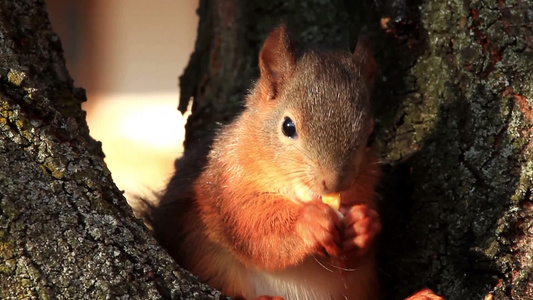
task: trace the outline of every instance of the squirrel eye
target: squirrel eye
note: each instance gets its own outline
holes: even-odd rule
[[[292,139],[293,139],[297,138],[296,128],[294,123],[289,117],[285,117],[282,126],[282,130],[284,135]]]

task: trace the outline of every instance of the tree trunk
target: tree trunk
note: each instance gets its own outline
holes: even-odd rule
[[[90,137],[81,104],[85,99],[84,91],[73,87],[71,78],[66,70],[59,38],[52,32],[43,0],[11,1],[0,1],[0,299],[219,299],[219,293],[204,285],[192,284],[195,280],[188,272],[181,271],[166,253],[155,242],[148,231],[133,215],[120,191],[116,188],[104,163],[100,145]]]
[[[310,43],[318,47],[353,46],[361,29],[372,36],[375,53],[380,65],[374,96],[376,107],[376,143],[380,146],[385,176],[382,181],[380,209],[384,224],[380,255],[381,280],[385,299],[402,299],[421,287],[427,286],[449,299],[533,299],[533,204],[531,199],[533,134],[533,0],[499,1],[458,0],[314,1],[279,0],[261,1],[227,0],[223,1],[200,1],[200,24],[196,50],[181,80],[180,110],[184,111],[193,96],[193,112],[187,125],[186,149],[201,138],[211,135],[216,122],[227,123],[239,111],[246,90],[257,75],[257,52],[266,35],[282,18],[288,22],[298,44]]]

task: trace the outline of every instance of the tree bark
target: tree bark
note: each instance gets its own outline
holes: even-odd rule
[[[486,1],[470,0],[303,1],[200,1],[200,24],[196,50],[181,80],[180,110],[184,111],[190,99],[194,97],[192,114],[187,125],[186,149],[199,140],[210,135],[218,122],[227,123],[240,111],[245,92],[257,75],[256,58],[261,43],[268,32],[281,20],[288,21],[298,45],[309,43],[319,47],[353,46],[362,27],[373,40],[375,53],[380,66],[374,97],[376,108],[376,142],[380,148],[385,176],[379,189],[382,195],[380,209],[384,224],[380,255],[381,280],[385,299],[402,299],[421,287],[428,286],[448,299],[533,299],[533,205],[531,197],[533,174],[532,152],[533,132],[533,2],[529,0]]]
[[[181,271],[167,254],[155,242],[148,231],[133,215],[122,194],[113,183],[109,172],[104,163],[100,145],[90,137],[81,104],[85,99],[84,91],[73,87],[72,81],[65,67],[61,46],[48,21],[44,2],[40,0],[14,1],[0,1],[0,299],[219,299],[221,294],[198,282],[187,272]]]

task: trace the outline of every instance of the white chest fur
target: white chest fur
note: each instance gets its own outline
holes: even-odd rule
[[[255,294],[251,298],[257,297],[263,295],[283,297],[286,300],[364,300],[377,299],[377,280],[372,259],[368,260],[351,270],[340,272],[337,268],[333,267],[328,259],[311,257],[298,266],[274,273],[259,271],[250,272],[250,281],[255,288]]]

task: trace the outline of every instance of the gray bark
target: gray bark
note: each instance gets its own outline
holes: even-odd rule
[[[81,103],[85,98],[84,91],[73,87],[71,79],[66,69],[59,40],[52,30],[42,0],[13,1],[0,1],[0,299],[219,299],[219,293],[202,284],[191,285],[196,280],[187,272],[181,271],[167,254],[155,242],[146,228],[134,217],[121,192],[116,188],[104,163],[100,145],[90,137]]]

